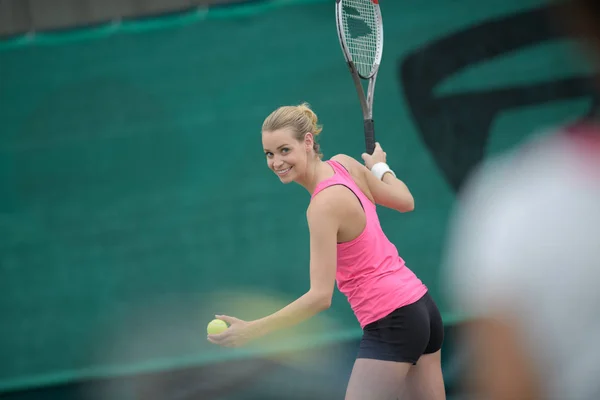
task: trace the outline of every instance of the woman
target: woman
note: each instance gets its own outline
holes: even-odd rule
[[[364,166],[349,156],[338,155],[324,162],[316,139],[321,131],[317,117],[307,104],[296,106],[285,106],[274,111],[263,123],[262,140],[268,166],[283,183],[297,182],[312,194],[307,214],[310,233],[310,288],[306,294],[279,311],[262,319],[247,322],[228,316],[216,316],[231,325],[224,333],[207,336],[210,342],[225,346],[239,346],[259,336],[294,325],[330,307],[335,283],[346,296],[364,332],[346,394],[348,400],[395,400],[406,390],[412,399],[444,400],[445,393],[441,369],[440,351],[443,339],[443,325],[440,314],[426,287],[406,265],[394,246],[382,231],[376,211],[377,204],[403,212],[413,211],[414,199],[404,183],[397,179],[386,163],[386,155],[378,143],[373,155],[363,154]]]

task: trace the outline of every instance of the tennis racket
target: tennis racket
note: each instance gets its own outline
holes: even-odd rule
[[[372,154],[375,147],[375,138],[373,114],[373,102],[376,80],[381,60],[383,47],[383,26],[379,4],[379,0],[336,0],[336,21],[338,36],[344,55],[357,90],[363,115],[366,150],[368,154]],[[368,81],[368,87],[366,97],[363,86],[363,81]]]

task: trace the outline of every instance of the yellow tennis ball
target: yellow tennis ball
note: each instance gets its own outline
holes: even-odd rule
[[[207,333],[211,335],[214,334],[218,334],[224,331],[228,328],[227,324],[223,321],[219,319],[214,319],[208,324],[207,329]]]

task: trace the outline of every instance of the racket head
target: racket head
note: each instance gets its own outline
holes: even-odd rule
[[[383,26],[379,4],[379,0],[336,0],[336,21],[339,39],[345,57],[348,62],[352,62],[359,76],[364,79],[369,79],[377,73],[381,60],[383,48]]]

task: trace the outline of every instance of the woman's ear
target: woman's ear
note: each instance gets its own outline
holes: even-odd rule
[[[306,132],[304,139],[305,149],[307,152],[311,151],[314,147],[314,137],[312,133],[308,132],[307,134]]]

